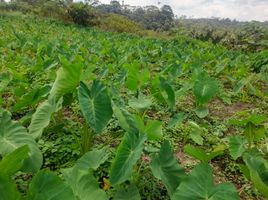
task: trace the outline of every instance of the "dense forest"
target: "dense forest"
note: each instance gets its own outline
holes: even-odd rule
[[[243,22],[229,19],[209,18],[195,19],[175,15],[173,9],[168,5],[139,7],[121,4],[117,1],[111,1],[109,5],[95,1],[75,2],[71,0],[12,0],[8,2],[0,0],[0,200],[195,200],[264,200],[268,198],[268,22]]]

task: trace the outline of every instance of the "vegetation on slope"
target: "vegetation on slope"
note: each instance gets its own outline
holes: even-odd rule
[[[116,199],[229,199],[257,199],[265,199],[261,195],[267,197],[267,85],[268,78],[265,51],[262,57],[258,54],[246,54],[230,51],[218,46],[192,39],[179,37],[171,40],[149,39],[126,34],[115,34],[94,29],[72,26],[49,20],[41,20],[35,17],[13,16],[2,15],[0,19],[0,77],[0,128],[0,152],[2,159],[0,163],[0,183],[4,200],[16,199],[20,196],[30,199],[48,199],[53,196],[58,199],[106,199],[112,197]],[[188,188],[195,188],[193,193]]]

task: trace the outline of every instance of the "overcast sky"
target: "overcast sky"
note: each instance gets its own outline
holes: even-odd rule
[[[162,6],[164,4],[170,5],[173,9],[176,15],[180,16],[185,15],[189,17],[193,17],[197,18],[202,17],[210,17],[214,16],[215,17],[236,19],[242,21],[258,20],[259,21],[268,21],[268,0],[124,0],[125,4],[145,6],[146,5],[157,5],[157,2],[160,1]],[[99,0],[103,3],[109,3],[111,0]]]

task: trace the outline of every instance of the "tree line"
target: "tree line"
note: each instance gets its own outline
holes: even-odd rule
[[[75,2],[72,0],[12,0],[4,5],[0,6],[8,10],[18,10],[26,13],[31,12],[39,13],[39,14],[50,17],[55,17],[69,18],[76,23],[82,25],[95,25],[106,16],[110,14],[114,14],[122,16],[137,23],[143,27],[144,29],[158,31],[167,31],[174,27],[174,14],[172,9],[169,5],[164,5],[160,8],[154,5],[143,7],[135,7],[128,5],[123,5],[118,2],[120,1],[111,1],[110,4],[102,4],[97,0],[87,0],[83,2]],[[2,3],[5,0],[0,0]]]

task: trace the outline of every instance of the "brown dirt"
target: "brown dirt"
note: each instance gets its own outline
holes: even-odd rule
[[[221,100],[217,99],[216,99],[210,103],[209,106],[210,114],[213,118],[214,117],[224,120],[224,119],[228,119],[238,112],[245,110],[252,109],[256,107],[252,104],[240,102],[234,103],[231,105],[225,105]]]
[[[186,169],[186,171],[188,171],[194,166],[200,162],[195,159],[194,159],[183,152],[183,144],[179,144],[177,150],[175,152],[175,156],[179,162],[182,167]]]

